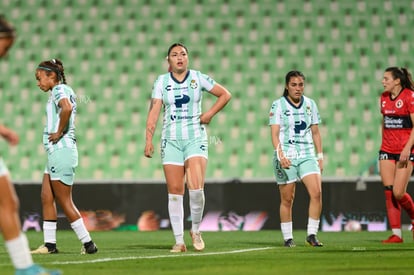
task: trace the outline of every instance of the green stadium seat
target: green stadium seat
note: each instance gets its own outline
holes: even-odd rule
[[[45,159],[37,159],[33,149],[42,150],[40,141],[46,97],[36,86],[33,70],[40,61],[56,57],[64,61],[68,81],[78,95],[78,132],[80,156],[80,166],[77,170],[77,179],[100,179],[115,178],[126,179],[163,178],[159,158],[147,159],[142,156],[145,122],[152,85],[157,75],[166,70],[165,51],[172,42],[179,41],[188,45],[190,52],[190,66],[209,74],[233,93],[233,100],[213,121],[209,127],[210,141],[223,143],[210,146],[210,162],[207,177],[273,177],[269,162],[272,156],[267,123],[270,104],[282,94],[286,71],[293,69],[302,70],[307,77],[307,94],[318,103],[323,122],[320,126],[327,160],[324,176],[353,176],[369,157],[375,156],[380,140],[380,117],[378,105],[383,69],[392,65],[413,67],[411,42],[414,6],[405,1],[389,1],[379,4],[375,1],[259,1],[243,0],[237,7],[224,0],[217,0],[212,4],[205,1],[185,1],[182,5],[164,0],[152,1],[53,1],[46,7],[43,1],[4,1],[3,11],[17,27],[18,40],[7,58],[0,63],[1,115],[2,120],[15,125],[25,141],[17,148],[10,148],[3,154],[12,165],[13,178],[40,180]],[[356,135],[357,143],[344,144],[350,135]],[[205,106],[211,106],[214,97],[205,96]],[[21,165],[26,169],[16,169],[15,164]]]

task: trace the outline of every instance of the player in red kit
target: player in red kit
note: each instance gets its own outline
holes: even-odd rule
[[[380,99],[381,112],[383,116],[382,129],[382,142],[379,154],[380,174],[385,190],[386,208],[391,229],[393,234],[387,239],[381,242],[386,243],[403,243],[401,227],[401,207],[407,212],[411,219],[411,223],[414,225],[414,204],[412,198],[406,191],[410,177],[413,171],[414,153],[414,133],[413,129],[414,121],[414,83],[411,75],[405,68],[391,67],[385,70],[382,82],[384,89]],[[412,229],[414,235],[414,226]]]

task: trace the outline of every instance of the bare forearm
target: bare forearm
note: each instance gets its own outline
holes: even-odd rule
[[[61,133],[59,134],[63,135],[66,128],[69,122],[69,121],[72,111],[71,109],[65,109],[67,110],[62,110],[60,114],[60,118],[58,127],[57,132],[57,133]]]
[[[321,137],[319,132],[318,132],[314,134],[313,135],[313,140],[316,152],[319,153],[323,153],[322,142]]]
[[[153,137],[155,132],[155,128],[156,128],[154,124],[152,123],[147,123],[146,128],[146,142],[152,142]]]
[[[153,99],[152,98],[148,114],[146,125],[146,133],[145,138],[146,136],[146,142],[152,142],[153,137],[155,133],[157,121],[161,110],[162,102],[161,100]]]
[[[231,99],[231,95],[230,93],[226,93],[217,98],[217,99],[213,106],[212,106],[208,112],[209,112],[212,117],[225,107],[230,100]]]

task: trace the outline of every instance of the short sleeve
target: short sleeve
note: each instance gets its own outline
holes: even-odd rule
[[[410,90],[409,96],[407,96],[409,102],[408,106],[409,104],[409,113],[412,114],[414,113],[414,92]]]
[[[280,106],[279,101],[274,101],[271,106],[269,113],[269,125],[273,125],[277,124],[280,125]]]
[[[162,99],[162,76],[159,76],[155,82],[154,83],[152,91],[152,98],[161,99]]]
[[[59,85],[58,85],[53,88],[51,94],[52,92],[52,97],[53,101],[57,107],[61,99],[65,98],[69,98],[67,94],[65,93],[64,88],[63,86]]]
[[[202,90],[209,91],[211,91],[216,83],[211,77],[205,74],[200,73],[200,83]]]
[[[312,110],[313,108],[312,117],[312,124],[320,124],[322,121],[321,120],[319,111],[317,105],[313,99],[312,102]]]

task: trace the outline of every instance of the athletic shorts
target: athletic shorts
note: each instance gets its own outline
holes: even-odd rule
[[[73,185],[75,173],[75,169],[78,164],[78,152],[76,148],[62,148],[54,151],[48,154],[48,159],[45,170],[45,174],[49,174],[51,180],[59,180],[67,185]]]
[[[399,161],[400,155],[401,154],[394,154],[390,153],[380,150],[378,160],[388,160],[395,161],[393,162]],[[409,159],[414,165],[414,154],[412,153],[411,152]]]
[[[9,175],[9,171],[3,159],[0,156],[0,176],[4,176]]]
[[[170,164],[184,166],[184,162],[188,159],[192,157],[203,157],[208,159],[208,142],[207,137],[201,137],[192,139],[184,140],[177,140],[161,139],[161,157],[163,165]]]
[[[284,184],[293,183],[304,178],[306,176],[312,174],[320,174],[320,168],[318,162],[315,157],[298,158],[298,159],[291,160],[291,166],[287,169],[282,168],[280,163],[275,152],[273,159],[273,169],[277,184]]]

